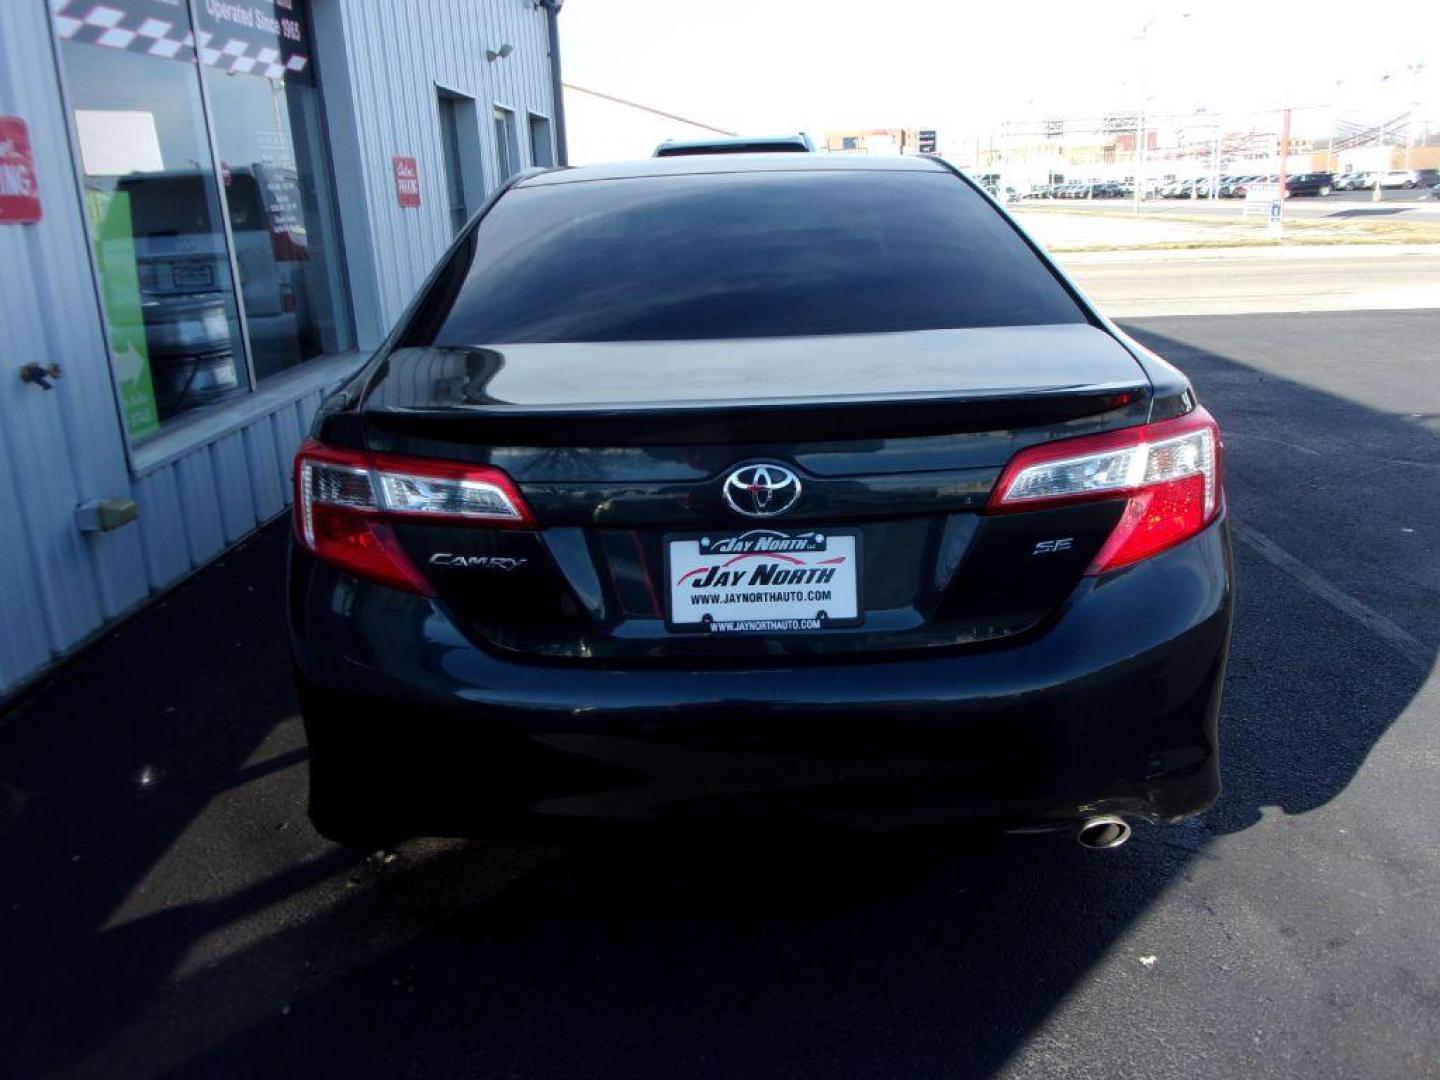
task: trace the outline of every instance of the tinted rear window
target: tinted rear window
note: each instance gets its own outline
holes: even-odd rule
[[[610,180],[513,189],[498,201],[427,297],[403,345],[469,345],[532,342],[670,340],[812,335],[1084,322],[1084,315],[1059,282],[987,201],[955,176],[939,173],[857,171],[735,174]]]

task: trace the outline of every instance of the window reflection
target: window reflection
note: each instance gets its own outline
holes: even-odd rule
[[[79,138],[88,211],[111,331],[112,348],[127,429],[135,442],[155,433],[163,422],[192,409],[232,397],[248,389],[235,293],[224,236],[217,181],[212,169],[198,82],[193,65],[66,41],[61,48]]]
[[[320,130],[318,91],[312,86],[208,67],[203,71],[220,156],[223,189],[229,210],[255,373],[259,381],[321,353],[339,351],[351,345],[345,297],[337,255],[333,206],[328,196],[329,167]]]
[[[323,352],[343,351],[354,345],[318,98],[301,0],[276,5],[274,21],[248,19],[237,5],[198,6],[201,33],[195,34],[186,5],[148,0],[111,0],[102,24],[88,17],[89,0],[50,0],[84,173],[86,200],[126,428],[132,443],[145,440],[176,416],[246,393],[253,384]]]

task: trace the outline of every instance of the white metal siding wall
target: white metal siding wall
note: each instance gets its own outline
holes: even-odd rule
[[[76,503],[101,494],[127,494],[128,477],[87,251],[88,241],[64,129],[65,123],[49,41],[47,7],[40,3],[0,3],[0,114],[20,116],[29,127],[44,214],[38,225],[0,225],[0,493],[0,693],[145,595],[138,536],[134,528],[96,537],[83,537],[73,526]],[[30,362],[61,364],[65,372],[49,392],[19,381],[18,368]]]
[[[289,499],[288,464],[325,391],[310,378],[290,395],[279,389],[246,400],[247,418],[220,439],[182,448],[136,478],[127,463],[81,207],[50,41],[45,3],[0,2],[0,114],[20,116],[28,124],[44,210],[38,225],[0,225],[0,552],[0,698],[117,617],[220,553],[226,546],[284,509]],[[74,508],[90,499],[115,496],[135,499],[140,520],[109,533],[85,535],[75,527]],[[20,382],[17,371],[29,362],[60,363],[64,373],[48,391]],[[326,367],[332,385],[342,377],[341,363]]]
[[[178,580],[287,507],[290,460],[323,395],[362,359],[359,355],[304,366],[229,410],[205,417],[200,430],[166,432],[145,447],[137,474],[127,464],[81,208],[43,0],[0,0],[0,115],[16,115],[28,122],[45,214],[39,225],[0,225],[0,670],[0,697],[111,621]],[[312,0],[352,290],[362,346],[375,345],[450,241],[435,98],[436,83],[476,99],[487,186],[496,186],[492,105],[514,107],[523,135],[527,111],[552,117],[545,15],[528,0]],[[140,520],[105,535],[81,535],[74,525],[76,505],[110,495],[135,499]],[[392,154],[415,156],[421,173],[422,207],[404,212],[396,204],[390,165]],[[65,372],[50,392],[19,382],[18,368],[31,362],[60,362]],[[484,51],[509,42],[513,55],[489,63]]]
[[[452,239],[444,183],[444,159],[436,104],[437,86],[475,99],[487,192],[499,185],[492,108],[498,104],[515,110],[524,166],[531,165],[526,114],[554,117],[545,13],[530,0],[312,0],[319,64],[336,163],[338,193],[346,236],[366,237],[362,245],[347,244],[347,260],[355,290],[361,346],[373,346],[393,324]],[[420,174],[421,206],[416,210],[397,206],[392,169],[394,155],[415,157]],[[514,47],[512,55],[488,62],[486,52],[507,43]],[[373,309],[363,303],[373,281]]]

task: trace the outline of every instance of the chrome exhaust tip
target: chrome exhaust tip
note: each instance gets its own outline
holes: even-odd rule
[[[1122,817],[1112,815],[1101,815],[1084,819],[1077,830],[1077,841],[1082,847],[1092,850],[1114,849],[1124,844],[1131,838],[1132,830]]]

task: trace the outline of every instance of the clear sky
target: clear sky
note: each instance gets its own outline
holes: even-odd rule
[[[1237,114],[1284,104],[1333,106],[1296,113],[1296,134],[1324,134],[1338,115],[1356,121],[1394,117],[1418,101],[1433,130],[1440,126],[1440,0],[1319,0],[1306,5],[1235,0],[1081,3],[918,0],[568,0],[560,16],[565,80],[745,133],[878,127],[935,127],[944,152],[948,140],[982,136],[1001,121],[1130,110],[1145,96],[1155,112],[1187,112],[1197,107]]]

